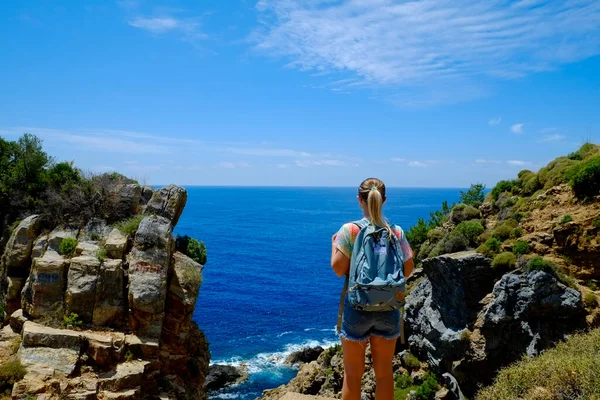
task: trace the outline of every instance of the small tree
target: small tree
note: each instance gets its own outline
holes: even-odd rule
[[[460,202],[470,206],[479,207],[483,202],[485,197],[484,192],[486,185],[479,183],[475,184],[471,184],[470,188],[467,192],[460,191]]]

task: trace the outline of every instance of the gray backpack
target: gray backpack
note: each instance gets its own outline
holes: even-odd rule
[[[347,277],[342,295],[338,325],[338,331],[341,324],[341,316],[343,312],[343,296],[348,293],[349,304],[355,309],[375,312],[399,309],[404,306],[405,300],[406,282],[404,276],[403,258],[398,238],[394,234],[390,235],[386,227],[377,227],[364,219],[353,223],[360,228],[353,247],[349,273]]]

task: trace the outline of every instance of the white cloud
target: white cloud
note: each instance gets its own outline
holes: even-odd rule
[[[516,134],[523,134],[524,132],[524,124],[522,123],[516,123],[518,124],[513,124],[511,127],[511,132],[512,132]]]
[[[554,142],[561,141],[565,139],[565,136],[560,134],[552,134],[545,136],[542,140],[541,138],[540,142]]]
[[[462,79],[481,82],[481,77],[509,79],[552,69],[564,64],[578,61],[600,54],[600,4],[597,0],[557,1],[530,1],[511,2],[464,0],[430,0],[401,2],[394,0],[260,0],[257,5],[262,28],[252,36],[258,50],[277,57],[286,57],[291,67],[323,74],[341,73],[369,85],[426,85],[433,88],[442,80],[447,82]]]
[[[488,124],[491,126],[493,126],[497,125],[501,123],[502,119],[501,117],[496,117],[498,118],[494,118],[490,120],[489,120]]]
[[[496,160],[478,159],[474,161],[477,163],[475,164],[499,164],[500,162]]]
[[[221,162],[216,165],[215,164],[215,168],[232,169],[243,168],[247,168],[251,167],[251,165],[245,162]]]
[[[289,157],[311,157],[312,155],[308,152],[292,150],[288,149],[266,148],[234,148],[230,147],[223,150],[230,153],[243,155],[262,156]]]
[[[314,159],[307,159],[303,160],[296,160],[294,164],[298,167],[304,168],[321,166],[336,167],[345,167],[352,166],[356,167],[359,166],[358,164],[336,159],[324,159],[320,160]]]
[[[425,162],[417,161],[409,161],[408,164],[408,166],[413,167],[425,167],[429,166],[429,164]]]
[[[191,18],[179,18],[171,16],[147,17],[138,16],[129,20],[128,24],[136,28],[144,30],[157,35],[173,32],[180,34],[182,39],[193,44],[198,40],[207,38],[207,35],[200,31],[200,25],[197,19]]]
[[[123,138],[123,135],[118,135],[111,133],[115,131],[67,131],[55,129],[28,127],[16,127],[0,131],[1,132],[11,132],[19,134],[30,133],[42,138],[48,138],[57,141],[78,145],[90,150],[96,151],[117,153],[153,154],[168,153],[172,151],[172,147],[163,143],[151,143],[148,141],[136,141]]]
[[[533,165],[533,163],[528,161],[516,160],[510,160],[506,162],[508,163],[506,164],[513,166],[529,166]]]

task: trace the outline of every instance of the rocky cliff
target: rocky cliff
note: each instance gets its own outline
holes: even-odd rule
[[[182,187],[170,186],[155,191],[132,183],[112,187],[113,203],[132,218],[119,224],[110,224],[103,218],[93,218],[83,226],[56,226],[48,230],[42,216],[32,215],[20,222],[9,238],[1,260],[0,277],[0,302],[5,308],[4,326],[0,338],[2,363],[25,366],[25,378],[14,383],[12,398],[77,399],[128,399],[161,398],[198,399],[205,397],[203,387],[210,356],[205,336],[191,320],[202,279],[202,265],[176,249],[172,232],[185,206],[187,194]]]
[[[600,277],[600,146],[587,143],[579,151],[553,161],[537,172],[521,171],[516,180],[500,182],[486,197],[482,185],[475,185],[460,197],[465,203],[451,206],[444,202],[442,210],[432,213],[429,221],[421,220],[407,233],[419,265],[410,281],[405,314],[408,349],[397,348],[398,352],[394,359],[395,399],[404,400],[412,389],[416,394],[407,398],[462,398],[461,389],[471,398],[482,385],[490,385],[502,368],[525,357],[534,358],[576,332],[585,332],[600,325],[599,291]],[[342,353],[339,347],[326,350],[317,360],[300,367],[297,377],[287,385],[264,393],[263,399],[277,400],[288,391],[340,398],[343,375]],[[542,372],[556,383],[551,387],[541,386],[520,398],[572,398],[563,393],[585,393],[591,382],[579,377],[557,373],[567,368],[566,364]],[[363,381],[363,394],[374,399],[374,379],[370,356],[367,349],[367,366]],[[584,377],[597,374],[590,365],[573,360]],[[594,358],[597,344],[586,352],[587,359]]]

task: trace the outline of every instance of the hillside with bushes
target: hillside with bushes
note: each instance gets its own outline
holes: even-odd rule
[[[556,159],[536,172],[524,170],[513,180],[500,182],[490,190],[478,183],[461,193],[459,205],[445,203],[427,219],[422,219],[406,233],[415,253],[417,268],[409,281],[405,317],[407,347],[398,346],[393,365],[396,386],[394,400],[415,399],[461,399],[465,397],[485,399],[553,399],[594,398],[598,396],[598,356],[600,317],[600,173],[600,146],[586,142],[577,152]],[[340,398],[344,369],[341,348],[335,347],[324,352],[316,359],[301,366],[297,377],[288,384],[263,393],[263,400],[279,400],[286,391]],[[374,399],[374,376],[370,354],[367,348],[366,372],[363,378],[363,392],[367,399]]]

